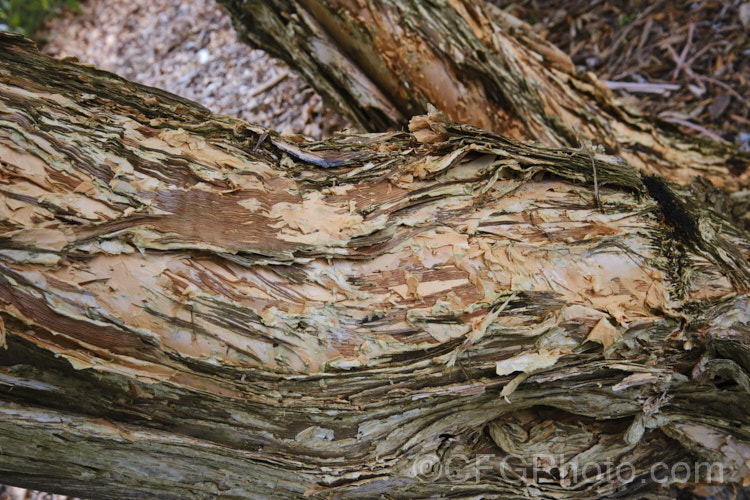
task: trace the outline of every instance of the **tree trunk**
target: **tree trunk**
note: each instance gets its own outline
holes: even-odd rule
[[[683,134],[675,125],[645,117],[634,110],[623,107],[592,73],[578,74],[567,55],[534,34],[528,25],[486,2],[469,0],[220,0],[232,16],[240,38],[279,57],[303,75],[310,85],[363,130],[374,131],[403,127],[411,116],[426,112],[429,102],[453,120],[485,128],[521,140],[533,140],[549,146],[579,147],[581,143],[597,145],[645,172],[659,174],[672,181],[684,183],[697,174],[705,177],[718,186],[732,190],[747,188],[750,182],[750,155],[729,145]]]
[[[697,183],[688,189],[642,173],[615,157],[580,150],[544,148],[452,122],[436,112],[411,120],[409,133],[342,135],[323,143],[302,142],[207,110],[163,91],[140,86],[87,66],[46,58],[21,37],[0,34],[0,159],[2,163],[0,277],[0,482],[96,498],[189,498],[398,497],[601,498],[654,488],[657,480],[724,483],[750,480],[750,268],[750,238],[702,200],[720,195]]]

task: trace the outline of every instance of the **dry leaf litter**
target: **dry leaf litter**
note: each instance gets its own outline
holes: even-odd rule
[[[687,132],[733,143],[742,150],[750,151],[750,0],[534,0],[519,2],[492,0],[497,5],[531,24],[536,31],[569,55],[579,71],[593,71],[627,104],[656,115]]]

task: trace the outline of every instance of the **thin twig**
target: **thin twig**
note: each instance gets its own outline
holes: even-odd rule
[[[681,125],[694,130],[705,136],[718,141],[726,142],[723,138],[714,132],[707,129],[699,125],[686,120],[681,119],[672,117],[661,118],[663,121],[676,124]]]
[[[679,63],[679,57],[674,49],[670,44],[665,42],[663,45],[668,51],[672,57],[674,61],[678,64],[678,69],[680,68],[684,70],[698,85],[702,90],[706,90],[704,85],[701,81],[689,66],[684,66]]]
[[[641,34],[638,46],[636,50],[637,53],[642,53],[644,46],[648,40],[651,30],[653,26],[653,17],[648,17],[646,24]]]
[[[711,42],[702,48],[688,60],[687,64],[690,66],[699,58],[707,52],[707,51],[720,44],[719,42]]]
[[[639,15],[637,19],[628,24],[620,33],[616,38],[604,51],[600,56],[601,60],[608,58],[610,54],[618,48],[621,42],[630,32],[636,26],[642,22],[642,19],[646,18],[659,4],[657,1],[648,7]]]
[[[592,163],[593,174],[594,188],[594,200],[595,208],[603,212],[602,207],[601,201],[599,197],[598,178],[596,165],[595,161],[594,156],[590,149],[588,148],[583,140],[580,141],[583,151],[587,153]]]
[[[280,83],[289,76],[288,71],[283,71],[277,75],[273,78],[261,84],[250,91],[249,97],[254,97],[274,87]]]
[[[730,86],[724,82],[704,75],[697,75],[698,79],[703,80],[715,84],[724,88],[731,94],[739,100],[746,104],[746,105],[750,104],[747,99],[745,99],[742,95],[737,92]]]
[[[663,94],[666,92],[674,90],[678,90],[682,87],[677,84],[656,83],[642,82],[630,82],[610,81],[606,80],[602,82],[611,90],[625,90],[634,93],[646,93]]]
[[[260,147],[263,142],[264,142],[268,135],[268,131],[266,129],[259,137],[253,149],[253,151],[257,151]]]
[[[677,66],[673,72],[672,81],[676,81],[680,71],[683,68],[687,68],[685,65],[687,54],[691,45],[694,32],[694,25],[692,22],[689,26],[688,36],[687,41],[680,54],[678,59],[676,59]]]
[[[745,125],[750,125],[750,120],[746,118],[736,114],[730,114],[730,118]]]

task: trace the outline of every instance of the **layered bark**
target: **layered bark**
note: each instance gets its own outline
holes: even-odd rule
[[[750,280],[748,235],[702,201],[718,193],[701,184],[681,188],[640,172],[619,158],[580,150],[543,148],[456,123],[435,112],[412,120],[409,133],[343,135],[322,143],[299,142],[262,128],[221,116],[162,91],[133,84],[94,68],[44,58],[22,38],[0,34],[0,159],[2,163],[0,269],[0,481],[89,497],[250,498],[419,496],[589,498],[627,494],[654,486],[654,465],[692,464],[690,481],[748,481],[750,453]]]
[[[636,167],[683,184],[697,174],[708,178],[715,184],[731,190],[748,187],[750,154],[739,152],[730,145],[685,135],[674,126],[621,106],[603,84],[591,73],[577,74],[568,56],[535,35],[529,26],[488,3],[465,0],[429,1],[423,0],[220,0],[232,16],[240,38],[282,59],[303,75],[310,84],[363,130],[374,131],[403,127],[410,116],[425,112],[430,102],[451,119],[487,129],[521,140],[533,140],[549,146],[578,147],[582,144],[601,146],[606,153],[620,156]]]

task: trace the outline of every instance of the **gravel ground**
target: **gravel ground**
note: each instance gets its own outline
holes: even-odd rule
[[[55,57],[76,57],[80,62],[92,64],[136,82],[164,89],[202,104],[218,114],[227,114],[290,134],[301,134],[315,139],[330,136],[332,132],[350,126],[338,114],[324,106],[320,97],[298,76],[260,50],[254,50],[237,40],[228,15],[214,0],[195,0],[188,2],[173,0],[88,0],[80,3],[81,13],[67,13],[46,24],[41,51]]]
[[[57,495],[14,487],[6,486],[0,486],[0,500],[81,500],[76,498],[61,495]]]

